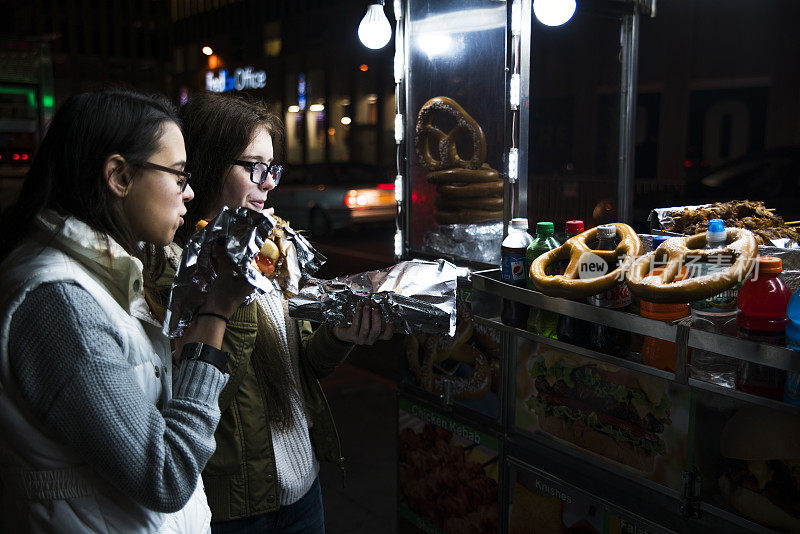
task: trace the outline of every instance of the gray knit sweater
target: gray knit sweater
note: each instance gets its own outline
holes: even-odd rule
[[[175,512],[183,507],[195,489],[199,474],[215,449],[214,431],[219,420],[218,397],[228,377],[211,365],[196,361],[182,363],[175,377],[172,398],[161,410],[146,400],[123,354],[121,338],[98,304],[86,290],[72,283],[58,282],[45,284],[30,292],[12,317],[9,343],[11,368],[22,395],[48,428],[122,492],[145,507],[161,512]]]

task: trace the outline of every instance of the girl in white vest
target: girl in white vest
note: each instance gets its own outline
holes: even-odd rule
[[[17,203],[4,214],[0,234],[0,479],[2,483],[2,520],[5,532],[208,532],[210,513],[199,475],[215,448],[214,431],[219,420],[218,397],[227,380],[227,354],[219,350],[226,325],[216,317],[231,315],[249,292],[248,284],[227,274],[218,278],[194,324],[180,342],[172,365],[168,340],[161,334],[158,305],[152,300],[154,281],[164,264],[162,247],[171,242],[193,195],[185,167],[186,156],[182,132],[174,108],[164,99],[126,91],[110,90],[75,95],[66,100],[54,117],[34,159]]]

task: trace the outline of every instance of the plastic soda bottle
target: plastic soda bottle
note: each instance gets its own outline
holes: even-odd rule
[[[551,250],[558,248],[560,245],[554,237],[554,224],[551,222],[538,222],[536,228],[536,237],[527,248],[526,257],[527,264],[529,265],[539,256]],[[533,307],[531,307],[529,313],[527,323],[527,329],[531,332],[540,336],[552,338],[557,338],[556,332],[559,315],[553,312]],[[529,289],[535,289],[529,275],[526,283]]]
[[[624,330],[617,329],[597,323],[592,323],[590,330],[590,346],[595,350],[620,357],[627,357],[630,345],[630,333]],[[605,292],[589,297],[587,302],[595,306],[620,310],[626,309],[631,304],[631,292],[625,283],[621,282]],[[616,236],[616,227],[612,225],[599,225],[597,233],[599,241],[594,250],[615,250],[617,245]],[[619,260],[615,260],[608,265],[611,271],[616,268]]]
[[[781,258],[766,256],[758,258],[756,268],[745,281],[738,294],[738,307],[737,324],[742,338],[769,344],[785,345],[785,331],[788,321],[786,313],[791,296],[790,291],[779,275],[783,271]],[[756,363],[741,361],[739,367],[739,389],[746,392],[779,400],[783,398],[785,375],[784,371]]]
[[[736,325],[738,285],[721,293],[704,300],[696,301],[691,304],[692,326],[698,330],[733,336],[738,335]],[[730,357],[703,350],[693,350],[690,361],[690,375],[694,378],[699,379],[725,387],[736,388],[738,361]],[[727,232],[721,219],[712,219],[706,232],[707,249],[722,248],[726,245]],[[700,263],[689,266],[689,276],[696,277],[729,267],[722,261],[718,264],[710,263]]]
[[[642,363],[660,369],[675,372],[675,355],[676,351],[674,342],[659,339],[646,336],[643,341],[641,351]],[[643,317],[670,322],[689,316],[691,312],[689,304],[661,304],[642,300],[640,304],[640,313]],[[674,281],[679,281],[687,278],[686,267],[683,267]],[[662,266],[652,270],[647,276],[658,276],[666,268]],[[654,248],[658,246],[654,238]]]
[[[588,344],[590,328],[590,323],[586,321],[566,315],[560,315],[557,327],[557,339],[571,344],[584,346]],[[565,229],[565,241],[585,231],[584,221],[580,220],[572,220],[566,222]],[[563,262],[559,267],[559,274],[563,274],[569,262]]]
[[[525,287],[528,268],[525,258],[527,247],[534,240],[527,231],[528,227],[527,218],[515,218],[510,221],[508,229],[508,234],[501,244],[501,281],[520,287]],[[512,300],[503,299],[503,304],[501,314],[501,321],[506,325],[518,328],[525,328],[528,315],[528,306]]]
[[[786,346],[800,352],[800,290],[797,290],[792,296],[787,307],[787,316],[788,322],[786,328]],[[787,374],[783,397],[783,401],[800,407],[800,373],[788,370]]]

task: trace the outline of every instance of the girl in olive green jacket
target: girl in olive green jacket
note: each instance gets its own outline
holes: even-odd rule
[[[261,295],[229,317],[222,348],[231,354],[228,366],[230,380],[220,396],[221,421],[216,432],[217,449],[202,474],[212,514],[212,532],[270,532],[313,533],[324,532],[322,503],[318,479],[319,461],[333,461],[342,466],[343,459],[331,414],[319,383],[346,358],[354,344],[372,344],[378,339],[389,339],[393,333],[392,324],[384,325],[378,312],[367,307],[356,312],[351,326],[321,326],[312,332],[309,324],[296,322],[288,317],[286,301],[276,292]],[[261,104],[229,96],[208,93],[194,97],[182,110],[187,148],[187,168],[191,168],[195,200],[189,205],[183,232],[175,239],[183,244],[199,219],[216,216],[224,206],[264,210],[268,192],[278,185],[283,167],[274,164],[274,143],[279,144],[283,130],[278,117]],[[179,250],[174,250],[173,262],[179,257]]]

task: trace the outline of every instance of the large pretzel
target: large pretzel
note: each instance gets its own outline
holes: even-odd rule
[[[492,370],[488,360],[475,346],[466,342],[472,335],[472,324],[465,321],[465,325],[460,325],[452,344],[443,344],[440,336],[410,335],[406,336],[405,344],[406,356],[410,371],[419,386],[426,390],[439,395],[443,393],[445,380],[452,382],[452,397],[461,400],[476,400],[485,397],[490,388],[492,379]],[[469,363],[472,367],[472,375],[468,377],[455,376],[452,372],[446,371],[439,365],[446,360]]]
[[[728,228],[726,246],[720,249],[705,249],[707,242],[705,233],[687,237],[675,237],[664,242],[655,250],[641,257],[633,263],[627,275],[627,283],[631,291],[643,300],[660,303],[685,303],[709,298],[734,286],[744,279],[752,266],[758,250],[754,234],[749,230],[737,228]],[[695,261],[714,263],[716,257],[717,261],[725,259],[728,268],[723,271],[696,277],[675,281],[681,267]],[[664,266],[660,274],[645,278],[649,272],[657,266]]]
[[[635,231],[628,225],[621,223],[614,223],[621,241],[614,251],[592,250],[587,243],[597,240],[597,228],[591,229],[571,238],[558,248],[547,252],[536,258],[530,267],[530,276],[536,288],[546,295],[574,299],[586,298],[609,290],[622,280],[621,273],[627,272],[634,261],[642,252],[642,244]],[[581,266],[585,264],[587,253],[591,253],[601,258],[610,264],[615,264],[622,255],[625,255],[616,268],[601,276],[583,279],[579,277]],[[563,275],[547,275],[548,267],[558,262],[569,260],[569,263]]]
[[[498,182],[476,183],[461,185],[441,185],[437,186],[437,192],[441,195],[453,198],[477,197],[492,196],[501,196],[503,192],[503,181]]]
[[[425,103],[419,111],[415,134],[415,142],[416,150],[421,161],[429,170],[436,171],[454,167],[474,169],[479,169],[486,159],[486,144],[484,135],[480,126],[459,104],[447,97],[434,97]],[[435,111],[442,111],[452,116],[457,122],[456,127],[446,134],[432,125]],[[471,159],[463,160],[459,154],[456,139],[461,132],[468,133],[472,142],[473,153]],[[429,135],[438,149],[438,159],[430,153]]]

